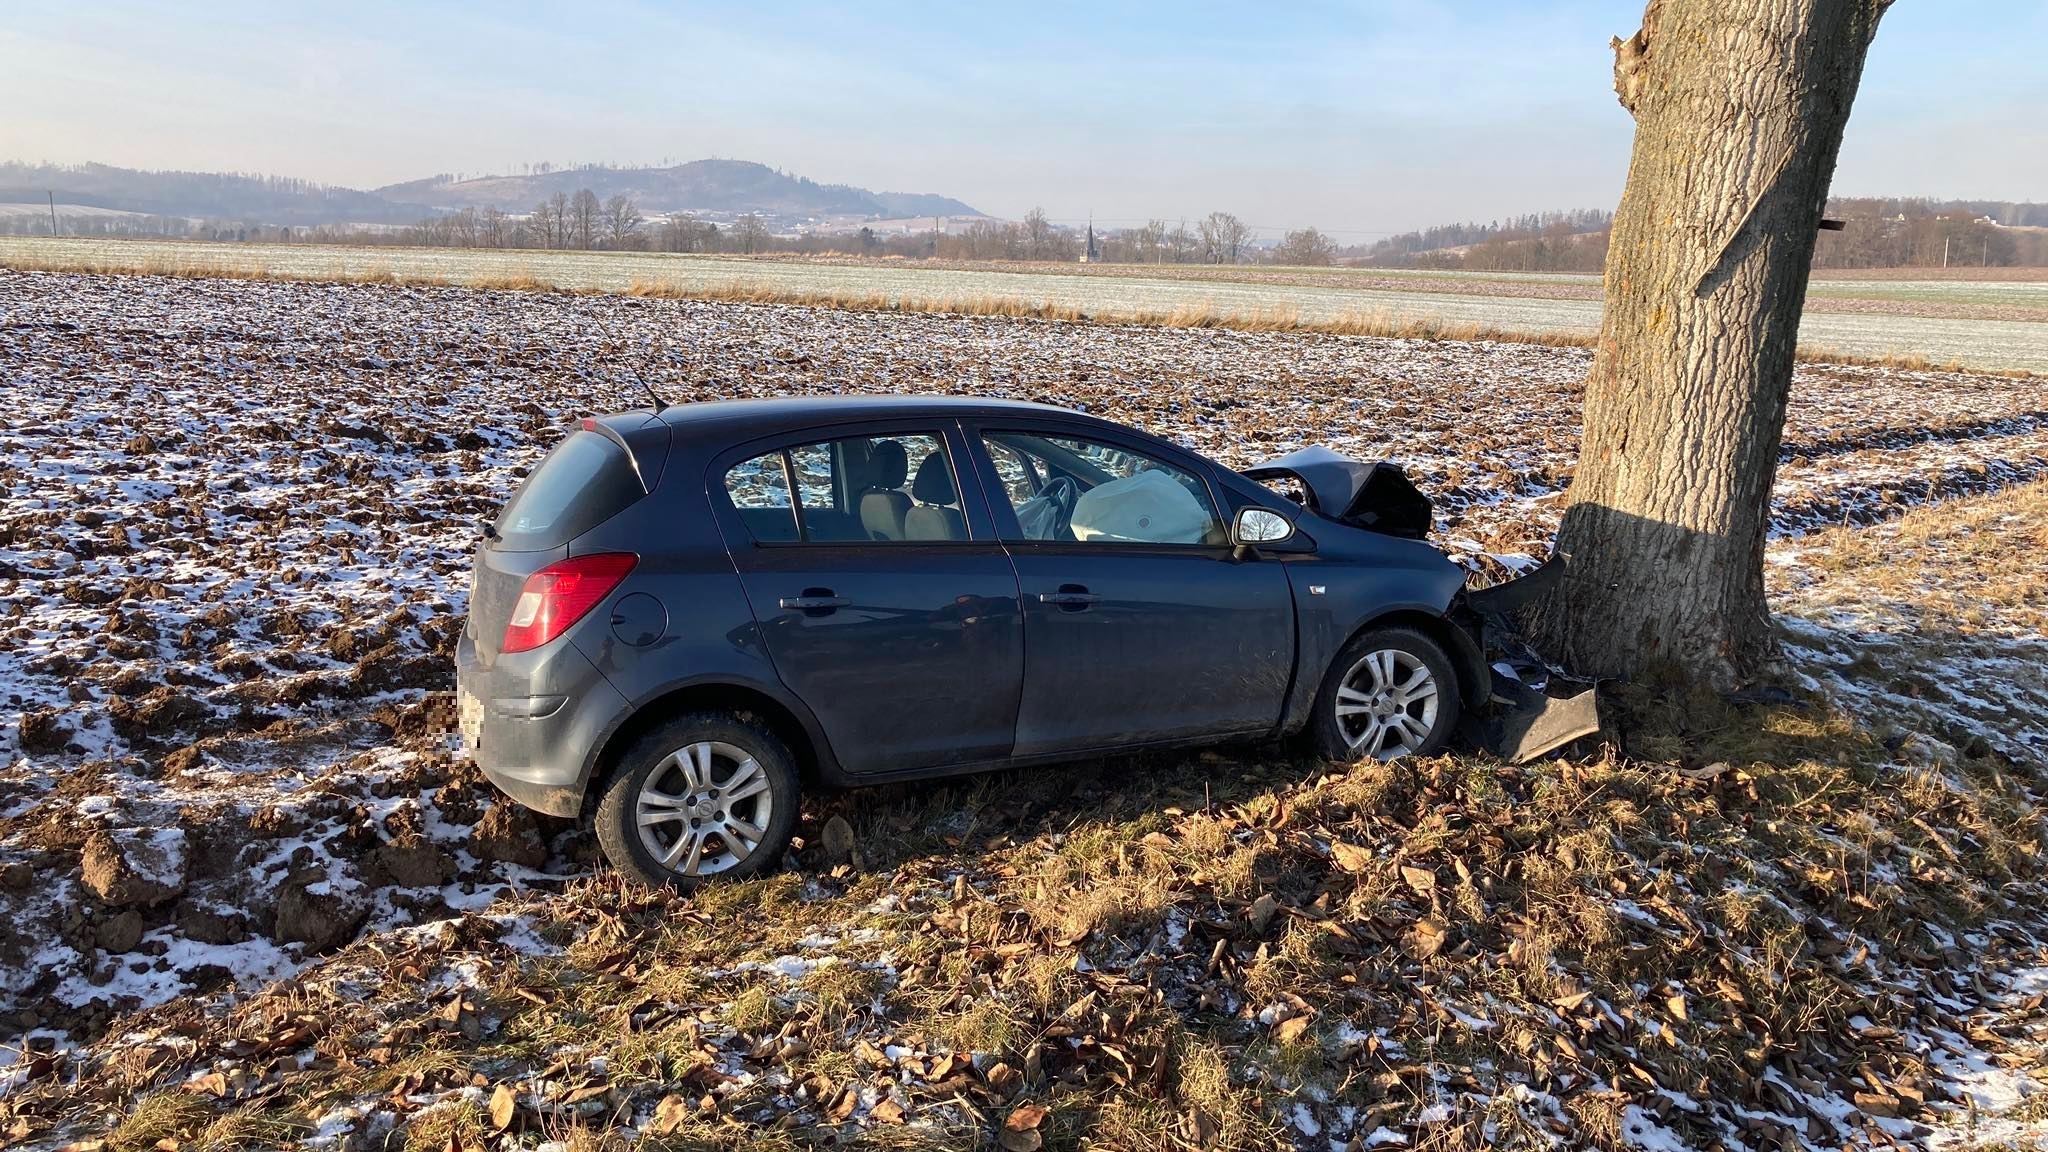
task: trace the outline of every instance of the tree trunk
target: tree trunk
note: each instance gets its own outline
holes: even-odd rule
[[[1822,209],[1869,43],[1888,0],[1651,0],[1635,37],[1614,41],[1616,92],[1637,121],[1633,157],[1606,259],[1604,323],[1586,389],[1584,441],[1556,546],[1568,560],[1567,580],[1535,610],[1531,623],[1539,647],[1578,671],[1610,677],[1670,670],[1725,690],[1757,677],[1777,655],[1762,584],[1763,545],[1801,314]]]

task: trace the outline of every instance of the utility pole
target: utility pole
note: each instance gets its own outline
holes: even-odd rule
[[[58,236],[58,221],[54,206],[54,190],[48,190],[46,194],[49,196],[49,208],[52,232],[53,237]]]
[[[1949,266],[1949,262],[1950,246],[1952,242],[1952,237],[1944,237],[1944,251],[1942,268],[1947,269]]]

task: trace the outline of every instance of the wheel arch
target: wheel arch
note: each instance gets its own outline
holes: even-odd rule
[[[641,703],[601,742],[592,759],[583,794],[581,814],[588,818],[603,795],[602,783],[638,737],[672,717],[695,711],[717,711],[755,717],[785,743],[796,761],[800,779],[807,787],[836,778],[836,764],[816,722],[797,707],[758,686],[727,680],[711,680],[673,685]]]
[[[1466,631],[1445,616],[1414,609],[1396,609],[1372,617],[1360,623],[1343,642],[1347,645],[1365,632],[1378,628],[1395,627],[1407,628],[1422,634],[1438,644],[1451,659],[1456,673],[1462,711],[1469,715],[1483,705],[1491,696],[1491,671],[1481,647]]]

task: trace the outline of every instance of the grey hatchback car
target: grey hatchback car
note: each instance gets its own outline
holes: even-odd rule
[[[844,397],[721,402],[660,407],[585,420],[541,461],[482,535],[457,663],[462,741],[488,778],[517,802],[559,817],[589,816],[607,859],[641,882],[684,886],[775,866],[790,841],[802,788],[859,785],[1297,733],[1334,759],[1429,754],[1446,743],[1465,701],[1486,699],[1487,665],[1470,633],[1450,620],[1463,571],[1425,541],[1430,507],[1398,471],[1311,448],[1241,474],[1139,431],[1061,408],[972,398]]]

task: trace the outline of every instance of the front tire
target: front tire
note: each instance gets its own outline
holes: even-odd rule
[[[629,747],[607,780],[595,816],[595,830],[604,856],[621,872],[642,884],[689,890],[711,879],[747,877],[775,867],[787,849],[794,827],[800,793],[794,760],[786,745],[769,729],[732,713],[702,712],[675,717],[640,737]]]
[[[1444,747],[1460,719],[1461,699],[1453,662],[1433,639],[1409,627],[1371,628],[1350,640],[1331,663],[1316,701],[1309,729],[1317,753],[1333,761],[1352,762],[1370,757],[1381,760],[1433,755]]]

